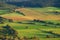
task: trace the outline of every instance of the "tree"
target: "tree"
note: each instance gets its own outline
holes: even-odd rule
[[[28,29],[30,27],[27,26],[24,28]]]
[[[0,22],[1,24],[4,20],[2,19],[4,18],[0,16]]]
[[[25,36],[24,35],[24,40],[28,40],[29,39]]]
[[[24,14],[19,11],[16,11],[16,13],[20,14],[24,16],[26,16]]]
[[[13,22],[13,20],[11,19],[9,19],[9,22]]]
[[[36,22],[36,19],[32,20],[35,22]]]
[[[35,36],[34,35],[33,40],[39,40],[39,38]]]
[[[48,35],[45,37],[50,38],[50,36]]]

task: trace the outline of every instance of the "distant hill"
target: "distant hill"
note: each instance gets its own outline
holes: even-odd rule
[[[24,1],[20,0],[21,1],[17,0],[17,3],[16,1],[10,2],[9,1],[6,3],[15,5],[19,6],[30,7],[44,7],[49,6],[60,7],[60,0],[36,0],[38,1],[34,0],[32,0],[26,1],[28,0]],[[19,2],[18,3],[18,1],[19,1]]]
[[[0,9],[13,9],[17,8],[17,6],[9,4],[4,2],[0,2]]]
[[[49,6],[60,7],[60,0],[0,0],[0,2],[1,2],[14,5],[19,6],[20,6],[23,7],[21,6],[28,7],[44,7]]]

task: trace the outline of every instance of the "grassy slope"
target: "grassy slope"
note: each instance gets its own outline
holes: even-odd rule
[[[44,33],[41,32],[41,30],[53,31],[54,33],[60,34],[60,32],[59,32],[60,28],[53,28],[48,26],[46,27],[46,26],[41,26],[40,23],[37,23],[37,25],[32,25],[33,24],[5,23],[5,24],[0,24],[1,27],[3,25],[9,24],[11,27],[18,31],[19,34],[19,36],[28,36],[28,37],[31,37],[32,36],[33,37],[33,36],[39,36],[39,37],[42,37],[40,35],[37,34],[41,34],[41,33],[44,34]],[[44,9],[41,10],[40,8],[37,8],[37,9],[35,8],[33,9],[33,8],[21,8],[16,10],[22,11],[21,12],[23,12],[26,16],[23,16],[15,13],[5,14],[0,16],[6,17],[5,18],[11,18],[15,20],[22,20],[22,18],[25,18],[23,20],[25,19],[28,20],[28,19],[31,20],[36,18],[36,19],[39,19],[40,18],[40,19],[44,19],[45,21],[46,19],[50,19],[49,16],[51,17],[51,15],[48,15],[48,16],[44,15],[44,13],[42,13],[43,12],[43,10],[45,11]],[[41,40],[60,40],[60,38],[44,38],[44,39],[43,38],[40,38]],[[59,17],[60,15],[59,16],[57,16],[58,18],[55,19],[56,15],[53,16],[52,17],[54,17],[51,19],[51,21],[54,20],[53,22],[55,22],[56,23],[57,21],[55,21],[55,20],[60,20]],[[29,27],[28,29],[25,28],[27,26]],[[60,21],[58,21],[60,23]],[[40,17],[38,18],[38,17]],[[49,17],[47,18],[47,17]],[[38,29],[40,29],[38,30]],[[40,10],[40,11],[39,10]],[[41,11],[41,12],[40,12]],[[44,18],[45,17],[45,18]],[[15,18],[15,19],[14,18]],[[54,19],[53,19],[54,18]]]
[[[59,16],[60,18],[60,15],[57,15],[45,14],[47,11],[54,11],[52,10],[56,11],[56,10],[59,11],[60,11],[58,8],[19,8],[21,9],[16,9],[19,10],[21,12],[23,12],[26,16],[31,17],[34,19],[38,19],[47,20],[60,20]],[[59,10],[57,10],[57,9],[58,9]]]
[[[36,25],[30,24],[25,24],[13,23],[7,23],[3,24],[0,24],[0,26],[8,24],[17,31],[18,31],[19,36],[23,37],[24,36],[31,37],[36,36],[40,37],[41,40],[50,40],[48,39],[53,40],[54,39],[55,40],[59,40],[60,38],[43,38],[45,39],[41,38],[43,35],[46,35],[47,34],[40,31],[42,30],[51,31],[55,33],[60,34],[59,29],[60,31],[60,28],[56,28],[52,27],[54,28],[47,26],[43,26],[39,25],[40,23]],[[28,26],[30,28],[27,29],[24,27]],[[42,35],[39,34],[44,34]]]
[[[59,11],[60,12],[60,10],[58,8],[54,8],[54,7],[47,7],[47,8],[19,8],[19,9],[15,9],[25,14],[25,16],[18,16],[15,14],[12,13],[11,14],[6,14],[6,16],[4,15],[4,17],[10,18],[10,16],[9,15],[13,16],[13,15],[16,15],[16,18],[18,18],[18,21],[19,19],[22,20],[20,19],[22,17],[23,20],[27,19],[26,20],[40,19],[40,20],[60,20],[59,16],[60,17],[60,15],[54,15],[54,14],[51,14],[49,13],[47,14],[46,12],[49,12],[49,11]],[[11,17],[12,18],[14,19],[15,17]],[[19,14],[18,14],[19,15]],[[8,17],[7,16],[8,16]],[[18,17],[19,17],[19,18]]]
[[[1,13],[0,17],[1,16],[8,19],[12,19],[17,21],[24,20],[31,20],[32,18],[25,16],[24,16],[20,14],[15,12],[9,13],[9,11],[5,10],[0,10],[0,15]]]
[[[17,10],[19,10],[24,13],[26,16],[28,16],[28,17],[32,17],[33,19],[43,19],[43,20],[46,20],[47,19],[47,20],[50,20],[51,19],[51,20],[60,20],[59,16],[60,17],[60,15],[57,16],[56,15],[50,15],[49,13],[48,15],[43,14],[46,12],[47,10],[50,11],[56,10],[55,8],[21,8]],[[60,30],[60,28],[50,28],[50,27],[45,27],[38,24],[38,25],[27,25],[27,24],[22,24],[20,25],[23,29],[17,31],[20,32],[20,34],[21,36],[34,36],[34,34],[39,34],[42,33],[41,31],[37,30],[38,27],[40,30],[48,30],[48,31],[53,31],[54,33],[57,33],[60,34],[60,32],[58,30]],[[60,40],[60,38],[50,38],[50,39],[47,38],[47,39],[45,38],[45,39],[41,38],[41,40]],[[29,29],[24,29],[25,26],[29,26],[30,27]],[[59,11],[59,9],[57,9],[57,11]],[[22,26],[21,25],[24,25],[24,27]],[[53,22],[56,22],[56,21],[53,21]],[[50,10],[47,9],[50,9]],[[28,33],[30,33],[28,34]],[[45,10],[46,10],[46,11]],[[59,22],[60,23],[60,22]],[[19,28],[19,27],[18,27]],[[23,29],[24,29],[24,30]],[[28,30],[28,31],[27,30]]]

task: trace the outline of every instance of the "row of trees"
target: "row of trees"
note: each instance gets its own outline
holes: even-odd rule
[[[46,12],[48,13],[58,15],[60,15],[60,12],[56,11],[51,11],[53,12]]]
[[[34,19],[33,22],[37,22],[42,23],[45,25],[43,26],[55,25],[56,26],[60,26],[60,23],[54,23],[49,21],[49,22],[41,20]]]
[[[42,32],[44,32],[44,33],[48,33],[47,36],[46,36],[47,38],[60,38],[60,34],[55,33],[51,31],[44,31],[43,29]],[[50,34],[49,36],[48,34]],[[50,36],[51,35],[51,36]]]
[[[6,21],[10,22],[14,22],[13,21],[12,19],[7,19],[0,16],[0,24],[2,24],[6,22]]]
[[[16,13],[20,14],[24,16],[26,15],[19,11],[16,11]]]

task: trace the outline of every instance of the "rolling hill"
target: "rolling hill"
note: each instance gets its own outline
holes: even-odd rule
[[[55,7],[46,7],[44,8],[18,8],[11,12],[9,10],[8,12],[6,8],[5,10],[7,11],[1,10],[0,9],[1,12],[0,13],[1,15],[0,16],[1,16],[8,19],[19,20],[17,21],[22,20],[31,20],[35,19],[44,20],[60,20],[59,16],[60,18],[60,9]],[[4,14],[1,14],[2,13]]]
[[[33,19],[40,19],[40,20],[60,20],[59,16],[60,17],[60,15],[55,15],[56,14],[46,13],[47,10],[49,12],[49,11],[53,11],[53,12],[56,11],[56,10],[53,9],[56,9],[56,8],[53,8],[51,7],[51,8],[48,8],[48,7],[47,8],[20,8],[20,9],[15,9],[17,10],[24,13],[26,16],[33,18]],[[60,11],[58,10],[58,11]],[[54,10],[54,11],[53,11]]]
[[[53,40],[60,40],[60,31],[59,33],[60,29],[60,8],[54,7],[45,7],[46,6],[52,6],[50,5],[43,4],[44,7],[42,7],[41,7],[39,2],[37,1],[39,5],[37,7],[36,0],[34,0],[30,1],[32,0],[28,1],[28,5],[27,6],[27,1],[22,1],[23,5],[22,3],[20,7],[20,3],[21,3],[20,1],[18,4],[18,6],[16,6],[17,3],[15,2],[10,4],[9,2],[9,4],[5,3],[1,3],[0,6],[0,36],[1,34],[0,38],[2,38],[0,40],[6,40],[4,39],[10,40],[8,39],[13,40],[50,40],[48,39]],[[33,4],[33,6],[31,5],[29,4]],[[28,7],[23,7],[26,6]],[[14,5],[11,5],[12,4]]]

